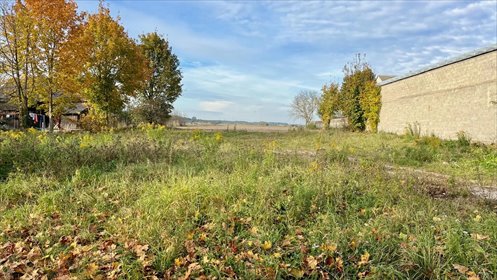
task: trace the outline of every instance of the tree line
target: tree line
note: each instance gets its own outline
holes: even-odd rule
[[[100,0],[98,11],[94,15],[77,11],[77,3],[73,0],[18,0],[2,2],[0,9],[0,79],[2,93],[11,96],[11,101],[18,107],[21,126],[28,127],[30,123],[29,109],[35,107],[46,111],[49,118],[49,131],[53,130],[54,124],[65,112],[79,102],[84,102],[90,111],[84,119],[89,128],[96,128],[110,125],[125,112],[132,112],[134,118],[151,123],[164,123],[168,118],[173,108],[172,104],[182,93],[182,77],[177,56],[173,52],[167,39],[155,32],[140,35],[137,41],[130,38],[121,24],[119,18],[113,18],[108,7]]]
[[[365,131],[363,130],[377,131],[377,127],[379,122],[379,114],[381,107],[381,89],[376,83],[376,76],[370,66],[359,53],[353,61],[346,64],[343,69],[344,77],[341,84],[333,83],[323,85],[320,95],[314,91],[301,91],[294,99],[291,105],[291,111],[294,116],[298,118],[302,118],[305,122],[306,126],[310,125],[316,112],[321,119],[324,129],[328,129],[333,118],[337,116],[344,116],[347,120],[347,124],[350,129],[354,131]]]

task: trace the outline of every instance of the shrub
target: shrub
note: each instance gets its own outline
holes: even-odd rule
[[[425,145],[429,146],[434,149],[435,149],[439,148],[442,144],[442,140],[434,135],[430,135],[432,136],[424,136],[418,139],[417,138],[416,144],[421,145]]]
[[[433,149],[427,146],[417,146],[413,147],[408,147],[404,148],[404,155],[407,159],[412,160],[418,163],[422,163],[431,162],[434,160],[434,154],[435,154]]]
[[[317,126],[315,122],[313,122],[309,123],[306,127],[308,129],[314,129],[312,130],[317,129]]]
[[[88,115],[86,115],[82,117],[80,122],[83,129],[87,131],[96,132],[103,131],[106,126],[106,120],[104,115],[95,111],[96,110],[90,110]]]
[[[405,134],[410,137],[417,139],[420,138],[421,134],[421,128],[419,123],[417,122],[413,122],[415,123],[408,123],[406,128],[405,130]]]
[[[466,147],[470,146],[471,142],[471,138],[470,137],[466,132],[462,131],[461,131],[457,133],[457,142],[460,147]]]
[[[166,136],[163,127],[145,129],[146,133],[140,132],[125,132],[126,136],[121,133],[112,132],[95,134],[85,133],[52,135],[36,131],[16,132],[8,132],[0,134],[0,180],[8,178],[11,172],[30,174],[37,174],[56,179],[62,179],[72,175],[78,169],[84,167],[106,170],[113,169],[119,164],[126,164],[144,161],[156,161],[160,159],[171,157],[171,138]]]

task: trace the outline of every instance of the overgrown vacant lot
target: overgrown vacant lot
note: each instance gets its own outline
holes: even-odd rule
[[[133,131],[92,134],[48,135],[36,132],[3,132],[0,140],[0,279],[40,277],[67,279],[104,278],[218,278],[332,278],[347,279],[364,277],[374,279],[410,278],[497,279],[497,204],[473,196],[456,181],[460,179],[475,179],[490,184],[497,182],[497,152],[495,147],[470,145],[464,140],[443,142],[435,138],[420,138],[340,132],[293,132],[278,134],[232,132],[223,133],[182,132],[147,127]],[[455,179],[437,183],[435,187],[444,189],[443,196],[433,192],[431,182],[387,171],[385,165],[406,166],[443,173]]]

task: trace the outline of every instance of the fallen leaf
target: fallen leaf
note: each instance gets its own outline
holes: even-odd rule
[[[99,266],[95,263],[91,263],[87,266],[86,271],[87,275],[92,276],[98,271]]]
[[[179,267],[183,265],[184,263],[184,262],[183,258],[177,258],[174,260],[175,266]]]
[[[361,254],[361,259],[358,264],[360,266],[365,265],[369,263],[369,259],[370,255],[367,251],[362,255]]]
[[[477,233],[475,234],[471,234],[472,238],[476,239],[478,241],[486,240],[489,239],[489,236],[483,235],[481,235]]]
[[[479,276],[474,272],[472,271],[470,271],[465,274],[469,277],[466,279],[471,280],[480,280]]]
[[[268,250],[272,248],[272,244],[271,241],[264,241],[264,242],[261,247],[265,250]]]
[[[311,270],[315,270],[317,266],[318,262],[314,256],[308,256],[306,260],[308,265]]]
[[[455,269],[462,274],[466,274],[467,271],[468,273],[469,269],[466,267],[458,264],[454,264],[452,265],[454,269]]]
[[[304,271],[300,269],[291,269],[290,272],[291,275],[296,278],[302,278],[304,275]]]
[[[321,250],[325,251],[332,252],[336,251],[337,247],[337,245],[333,244],[324,244],[322,245],[321,246]]]
[[[341,271],[343,270],[343,261],[341,257],[337,257],[336,259],[335,257],[335,263],[338,270]]]
[[[251,234],[256,235],[258,232],[258,228],[254,226],[254,227],[251,228],[250,231]]]

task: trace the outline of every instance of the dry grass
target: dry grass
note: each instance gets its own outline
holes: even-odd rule
[[[298,127],[290,126],[261,125],[243,124],[201,124],[197,125],[189,125],[178,127],[176,129],[187,130],[191,130],[214,131],[229,131],[262,132],[286,132],[298,129],[296,128]]]

